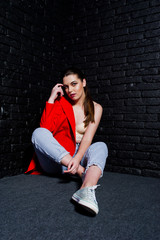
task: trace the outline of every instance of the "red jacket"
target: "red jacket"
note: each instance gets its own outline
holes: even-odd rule
[[[42,115],[40,123],[40,127],[46,128],[47,129],[52,132],[53,135],[56,140],[70,153],[72,157],[74,153],[76,145],[75,134],[75,119],[73,109],[71,104],[67,101],[65,97],[59,97],[55,102],[54,104],[53,104],[46,102],[46,105]],[[33,157],[27,170],[25,173],[37,174],[41,174],[40,168],[39,170],[38,168],[38,161],[37,161],[35,153],[34,153]]]

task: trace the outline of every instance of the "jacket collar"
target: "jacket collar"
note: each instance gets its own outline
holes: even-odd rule
[[[75,122],[75,118],[72,105],[71,104],[65,97],[60,97],[59,103],[60,103],[62,107],[64,112],[65,112],[66,115],[72,130],[74,137],[75,139],[75,130],[76,126]]]

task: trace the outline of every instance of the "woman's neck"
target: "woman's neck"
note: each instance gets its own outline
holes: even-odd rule
[[[84,105],[85,95],[84,93],[81,97],[81,99],[80,97],[77,101],[73,101],[72,104],[74,106],[83,107]]]

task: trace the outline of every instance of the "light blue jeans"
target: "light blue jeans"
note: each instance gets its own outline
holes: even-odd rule
[[[37,157],[39,161],[40,165],[44,172],[51,174],[59,174],[64,173],[64,170],[67,170],[67,167],[62,165],[61,162],[62,158],[70,152],[66,151],[64,147],[60,145],[58,141],[54,138],[51,132],[45,128],[38,128],[36,129],[35,129],[32,135],[32,139],[31,140],[35,150]],[[102,174],[101,176],[103,175],[103,171],[106,163],[106,159],[108,156],[108,150],[107,145],[103,142],[98,142],[91,144],[86,151],[80,163],[84,168],[85,166],[85,171],[87,171],[90,166],[94,165],[98,166],[101,170]],[[74,155],[74,157],[79,148],[80,144],[81,143],[76,143],[76,149]]]

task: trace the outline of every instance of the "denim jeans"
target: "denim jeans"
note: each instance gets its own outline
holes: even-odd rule
[[[64,170],[67,170],[67,167],[62,165],[61,162],[62,158],[69,153],[64,147],[60,145],[58,141],[54,138],[51,132],[45,128],[39,128],[35,129],[32,135],[32,143],[34,147],[35,151],[41,167],[46,173],[55,174],[65,173],[64,172]],[[84,168],[85,166],[85,171],[87,171],[90,166],[94,165],[98,166],[101,170],[103,176],[103,172],[108,154],[108,150],[107,145],[103,142],[97,142],[92,144],[91,144],[86,151],[80,163]],[[76,148],[75,152],[73,156],[77,153],[78,149],[79,149],[80,143],[76,143]]]

